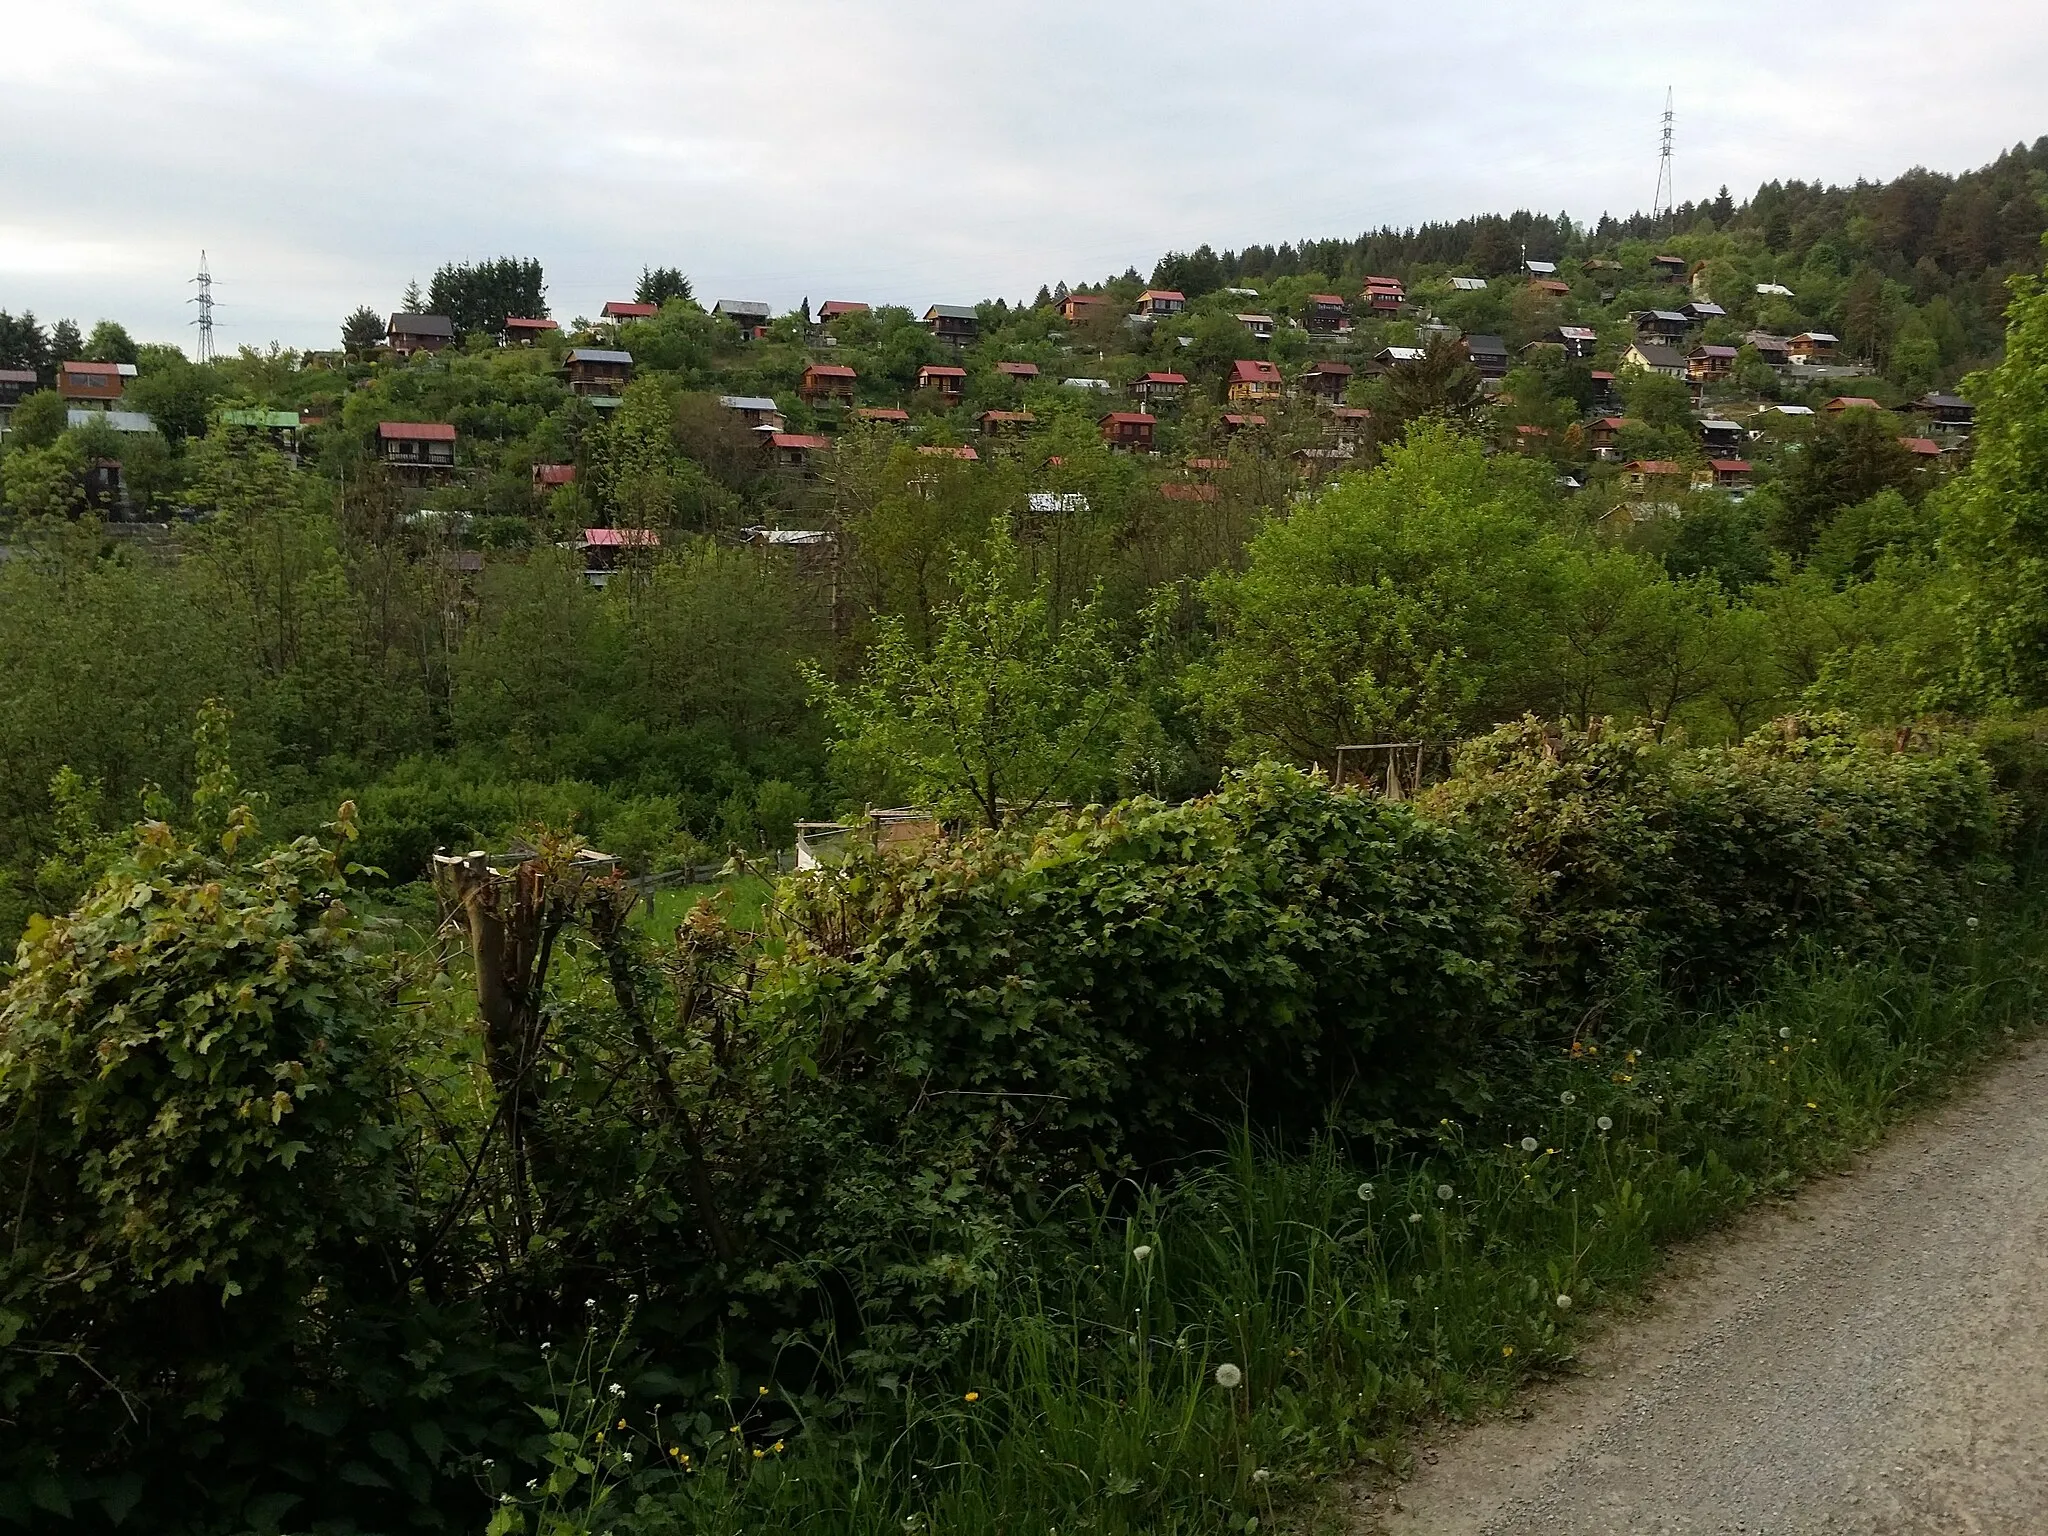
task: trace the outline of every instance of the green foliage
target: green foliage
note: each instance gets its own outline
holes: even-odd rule
[[[503,329],[507,317],[540,318],[547,317],[546,288],[539,260],[502,257],[494,260],[446,265],[435,271],[426,300],[430,312],[449,317],[459,337],[474,334],[495,335]]]
[[[929,653],[919,653],[902,621],[881,623],[858,687],[842,688],[814,670],[811,683],[833,726],[836,769],[851,789],[877,791],[994,828],[1013,816],[1029,817],[1055,798],[1091,799],[1113,783],[1117,716],[1130,707],[1125,664],[1093,603],[1058,612],[1043,580],[1025,584],[1016,548],[999,525],[984,559],[962,556],[953,577],[961,596],[935,614]]]
[[[1204,586],[1223,636],[1212,659],[1195,669],[1191,684],[1240,761],[1268,754],[1330,764],[1339,745],[1443,736],[1534,704],[1549,645],[1541,602],[1559,553],[1544,537],[1547,479],[1536,465],[1488,462],[1479,444],[1437,427],[1417,431],[1374,475],[1352,478],[1256,535],[1245,572],[1218,571]]]
[[[67,405],[54,389],[32,392],[13,411],[9,425],[9,447],[14,450],[49,448],[63,434],[67,425]]]
[[[675,267],[644,268],[636,284],[635,302],[664,306],[672,300],[692,301],[694,296],[690,279]]]
[[[1980,411],[1969,474],[1956,485],[1946,505],[1950,542],[1971,581],[1968,611],[1972,632],[1971,679],[1981,697],[2014,701],[2030,709],[2048,699],[2048,535],[2048,487],[2044,487],[2043,466],[2048,464],[2048,280],[2032,276],[2014,281],[2006,355],[1997,367],[1969,381]]]

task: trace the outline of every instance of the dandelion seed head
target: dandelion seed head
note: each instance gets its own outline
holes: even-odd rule
[[[1792,1035],[1792,1029],[1788,1026],[1781,1026],[1778,1032],[1779,1036],[1782,1040],[1789,1040]]]
[[[1561,1094],[1560,1099],[1561,1104],[1566,1107],[1570,1107],[1576,1103],[1576,1096],[1574,1092],[1567,1090]]]
[[[1966,919],[1966,927],[1971,930],[1976,930],[1979,926],[1979,920],[1976,916],[1971,916]]]
[[[1573,1304],[1573,1299],[1569,1294],[1559,1293],[1555,1298],[1555,1305],[1560,1310],[1569,1310]]]
[[[1242,1370],[1233,1363],[1225,1362],[1217,1366],[1214,1375],[1216,1383],[1227,1390],[1234,1389],[1241,1385],[1243,1378]]]
[[[1538,1149],[1539,1143],[1534,1136],[1525,1136],[1520,1143],[1521,1149],[1526,1153],[1533,1154]]]
[[[1253,1481],[1261,1483],[1268,1481],[1271,1476],[1270,1470],[1262,1467],[1254,1470],[1252,1474]]]
[[[1450,1200],[1454,1193],[1452,1186],[1446,1183],[1437,1185],[1436,1194],[1438,1199],[1444,1201]]]
[[[1374,1185],[1370,1182],[1364,1182],[1357,1187],[1357,1196],[1362,1201],[1369,1201],[1374,1198]]]
[[[1407,1218],[1410,1223],[1418,1223],[1422,1221],[1422,1215],[1418,1212],[1413,1212]]]
[[[1602,1114],[1596,1121],[1597,1128],[1603,1132],[1611,1131],[1614,1123],[1611,1117]]]

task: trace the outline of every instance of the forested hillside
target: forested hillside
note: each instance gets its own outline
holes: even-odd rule
[[[1641,1282],[1661,1246],[1839,1159],[2042,1013],[2041,844],[2048,806],[2048,141],[1971,175],[1717,200],[1666,229],[1514,219],[1262,251],[1167,256],[1153,276],[926,313],[833,300],[774,316],[656,266],[602,316],[555,319],[530,258],[448,266],[396,307],[345,316],[337,349],[195,362],[122,329],[0,316],[8,429],[0,442],[0,937],[0,1519],[27,1530],[709,1536],[743,1530],[1253,1532],[1303,1512],[1344,1468],[1390,1464],[1420,1417],[1467,1414],[1571,1360],[1576,1317]],[[817,821],[818,868],[758,876]]]

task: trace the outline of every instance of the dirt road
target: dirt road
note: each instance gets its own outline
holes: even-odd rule
[[[1583,1352],[1584,1375],[1533,1394],[1526,1415],[1442,1439],[1419,1457],[1415,1481],[1374,1501],[1359,1530],[1411,1536],[1674,1536],[1678,1533],[2048,1536],[2048,1046],[2034,1045],[1993,1071],[1979,1086],[1904,1131],[1844,1176],[1819,1181],[1789,1205],[1762,1213],[1679,1260],[1644,1317],[1618,1325]]]

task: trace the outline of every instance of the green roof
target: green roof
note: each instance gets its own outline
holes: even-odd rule
[[[220,412],[219,421],[231,426],[279,429],[297,429],[300,425],[300,419],[297,413],[289,411],[272,411],[256,409],[231,409]]]

